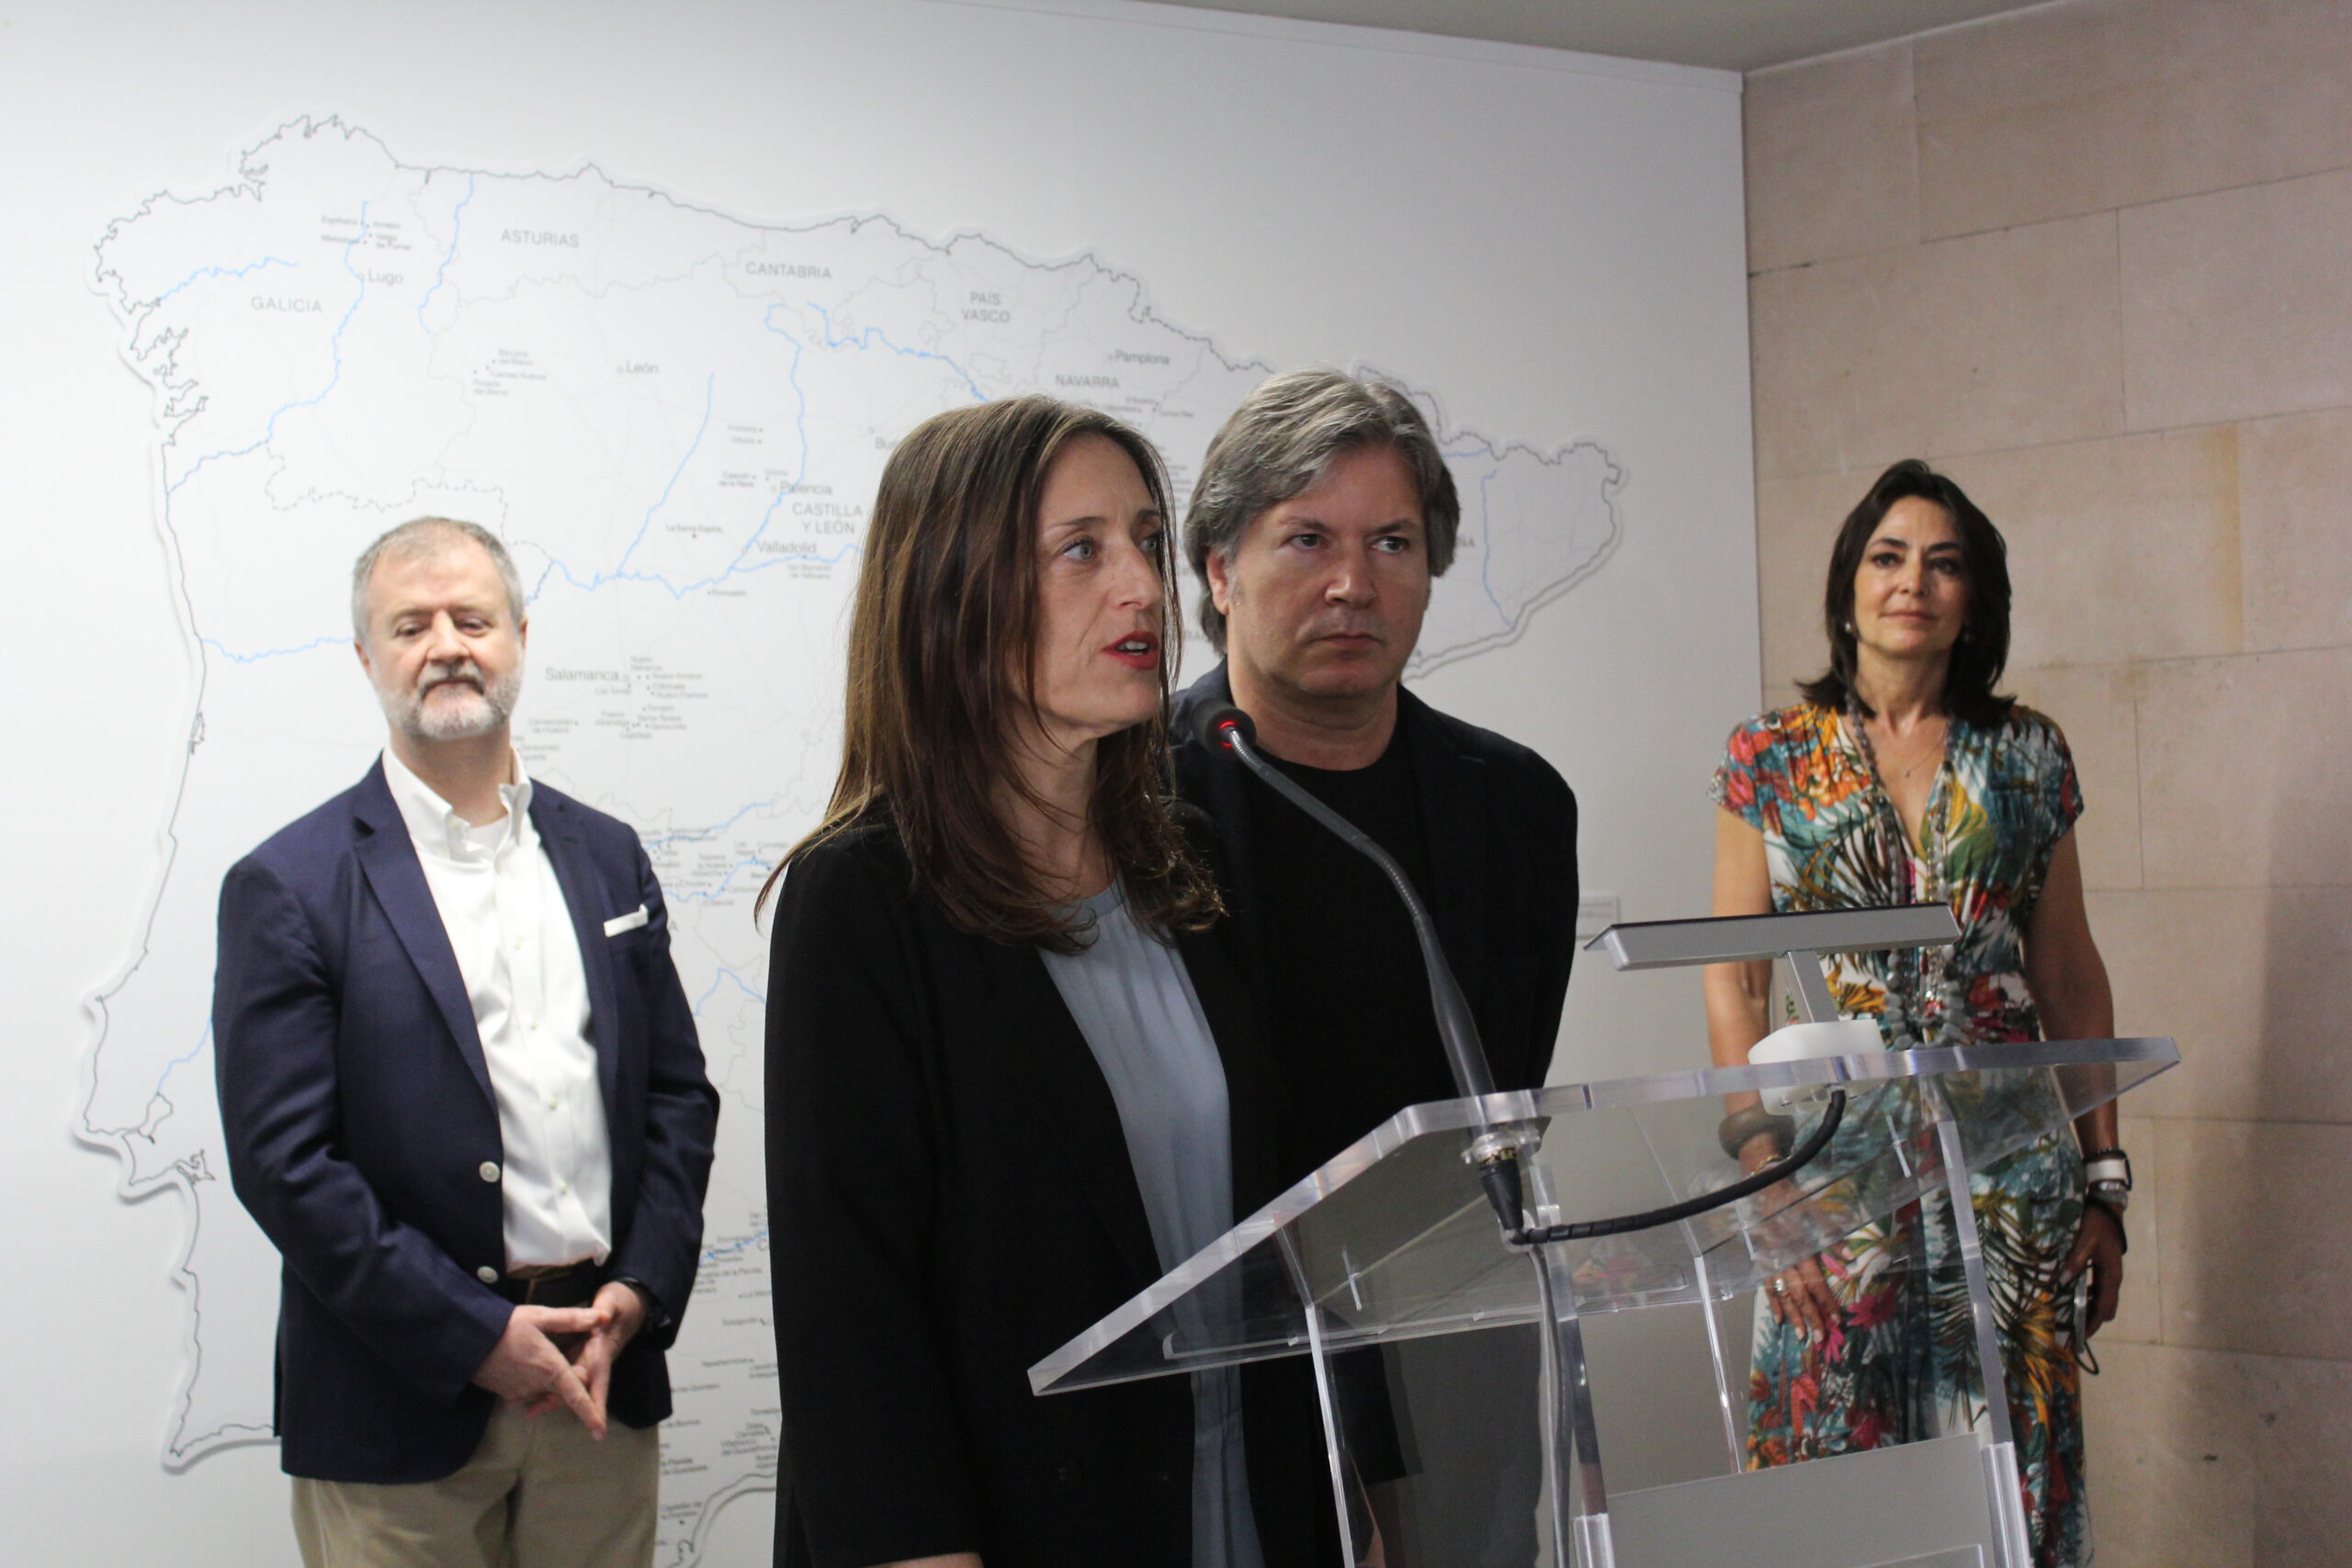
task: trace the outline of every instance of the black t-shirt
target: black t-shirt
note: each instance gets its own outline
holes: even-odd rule
[[[1323,1163],[1408,1104],[1453,1097],[1453,1087],[1436,1029],[1425,969],[1407,909],[1386,876],[1367,858],[1268,790],[1252,802],[1252,838],[1263,906],[1262,1004],[1289,1099],[1282,1145],[1285,1179],[1295,1179]],[[1363,770],[1331,771],[1276,761],[1283,772],[1367,834],[1397,860],[1426,904],[1430,900],[1430,856],[1409,747],[1402,725],[1380,759]]]

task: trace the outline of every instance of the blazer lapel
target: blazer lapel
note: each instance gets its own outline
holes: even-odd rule
[[[1094,1055],[1035,950],[990,944],[987,959],[994,991],[978,1021],[980,1033],[1031,1093],[1079,1184],[1139,1282],[1139,1290],[1162,1273],[1116,1106]]]
[[[405,823],[390,795],[379,761],[361,783],[354,811],[359,829],[355,851],[368,885],[441,1014],[459,1052],[485,1096],[495,1101],[473,1013],[460,970]]]
[[[608,914],[597,895],[600,886],[584,838],[568,800],[534,782],[529,815],[543,844],[566,902],[586,979],[591,1009],[590,1043],[597,1056],[601,1087],[609,1122],[616,1123],[620,1043],[618,1039],[616,998],[609,946],[602,926]]]

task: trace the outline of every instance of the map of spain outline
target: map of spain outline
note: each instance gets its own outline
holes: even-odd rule
[[[194,712],[141,943],[90,1002],[89,1091],[76,1135],[119,1158],[124,1197],[175,1192],[186,1210],[187,1371],[172,1409],[163,1461],[175,1470],[229,1444],[266,1440],[277,1259],[225,1187],[205,1023],[219,876],[243,849],[355,778],[381,740],[342,624],[349,560],[383,526],[427,512],[476,519],[505,536],[526,576],[535,619],[516,743],[531,771],[639,825],[672,902],[676,953],[726,1104],[703,1272],[674,1365],[678,1414],[665,1429],[662,1562],[690,1564],[727,1500],[775,1485],[776,1448],[757,1129],[763,946],[750,905],[776,854],[818,815],[830,780],[840,634],[868,499],[895,434],[954,403],[1042,389],[1133,422],[1167,452],[1180,505],[1209,435],[1270,366],[1235,357],[1151,309],[1142,282],[1086,254],[1039,262],[977,231],[930,240],[881,214],[753,223],[582,168],[557,175],[404,165],[370,132],[331,118],[281,126],[241,154],[232,184],[195,197],[156,194],[98,241],[94,282],[121,321],[126,362],[153,389],[158,536],[178,590]],[[1460,555],[1436,592],[1412,675],[1510,645],[1541,608],[1602,570],[1620,540],[1623,466],[1591,439],[1542,450],[1447,427],[1435,397],[1415,390],[1444,444],[1465,502]]]

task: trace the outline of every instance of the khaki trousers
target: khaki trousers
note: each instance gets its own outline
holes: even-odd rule
[[[375,1484],[293,1478],[292,1514],[304,1568],[650,1568],[654,1555],[659,1473],[658,1429],[635,1429],[614,1420],[599,1444],[569,1412],[558,1409],[534,1419],[502,1401],[471,1460],[449,1477],[418,1484]]]

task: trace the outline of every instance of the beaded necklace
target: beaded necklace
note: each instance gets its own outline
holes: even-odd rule
[[[1888,904],[1950,901],[1951,890],[1943,882],[1951,857],[1952,811],[1951,802],[1953,737],[1959,726],[1948,719],[1943,752],[1922,818],[1931,843],[1924,863],[1887,791],[1858,702],[1849,693],[1841,719],[1871,781],[1871,803],[1884,840],[1900,852],[1888,857],[1885,899]],[[1884,1026],[1889,1048],[1902,1050],[1964,1042],[1959,983],[1951,974],[1951,948],[1938,945],[1886,954]],[[1933,995],[1941,1004],[1932,1021],[1928,1015],[1925,999]],[[1919,867],[1917,886],[1914,886],[1914,865]]]

